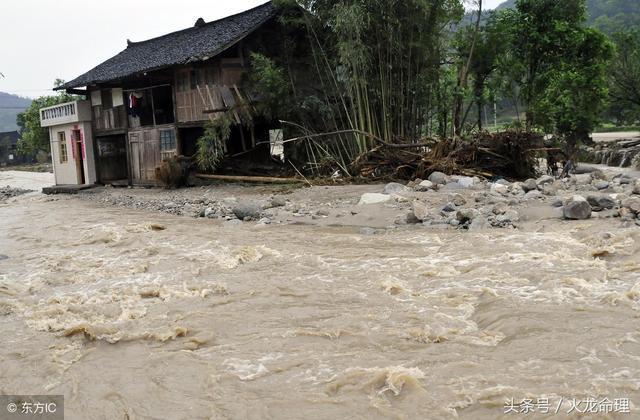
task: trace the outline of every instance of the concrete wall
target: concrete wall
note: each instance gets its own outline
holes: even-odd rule
[[[75,123],[60,125],[49,127],[51,150],[56,185],[75,184],[80,184],[77,168],[78,151],[74,149],[73,138],[73,130],[79,130],[84,150],[79,151],[82,155],[85,180],[85,184],[93,184],[97,181],[95,165],[91,125],[88,121],[83,123]],[[63,132],[67,150],[67,161],[61,164],[61,149],[59,140],[61,132]]]

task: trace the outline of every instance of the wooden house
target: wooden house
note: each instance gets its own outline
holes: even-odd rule
[[[249,67],[249,56],[255,45],[264,45],[278,28],[278,8],[269,2],[242,13],[211,22],[199,18],[193,27],[141,42],[127,41],[126,49],[84,74],[58,88],[86,96],[91,112],[91,136],[84,135],[85,142],[91,142],[93,170],[88,170],[98,183],[127,182],[133,184],[148,184],[156,182],[156,172],[162,161],[176,155],[192,156],[197,150],[197,139],[202,135],[204,124],[218,113],[224,112],[249,99],[241,87],[241,82]],[[243,138],[238,146],[241,152],[257,142],[269,141],[269,130],[258,134],[258,138]]]

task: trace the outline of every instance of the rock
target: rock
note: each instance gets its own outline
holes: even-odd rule
[[[637,181],[635,184],[634,188],[632,192],[632,193],[636,195],[640,195],[640,181]]]
[[[392,200],[391,196],[387,194],[371,193],[366,193],[362,195],[362,196],[358,205],[368,205],[386,203]]]
[[[496,203],[492,209],[492,213],[495,215],[501,215],[506,213],[508,209],[508,207],[506,203]]]
[[[539,199],[543,196],[542,192],[541,192],[537,190],[533,190],[528,192],[524,195],[524,200],[530,200]]]
[[[467,209],[462,209],[457,211],[456,216],[456,218],[459,222],[463,224],[472,221],[477,217],[478,217],[479,213],[477,210],[470,208],[465,208]]]
[[[429,217],[429,210],[426,203],[417,200],[412,203],[412,213],[415,218],[416,219],[422,222],[423,221],[427,220]],[[409,219],[406,220],[409,221]]]
[[[544,185],[541,190],[542,194],[548,196],[553,196],[557,195],[561,185],[561,183],[557,181],[553,182],[555,183]]]
[[[316,212],[316,215],[322,217],[327,217],[331,214],[330,213],[329,211],[325,209],[321,209]]]
[[[594,187],[598,190],[603,190],[608,189],[610,185],[608,181],[605,181],[601,180],[593,183]]]
[[[620,218],[627,221],[635,219],[635,214],[629,208],[623,207],[619,210],[619,214]]]
[[[525,192],[534,191],[538,189],[538,184],[536,180],[532,179],[529,179],[522,183],[522,188]]]
[[[465,189],[459,183],[455,182],[450,182],[441,187],[441,190],[444,191],[460,190]]]
[[[591,206],[593,211],[598,212],[604,210],[613,209],[617,204],[615,200],[608,196],[604,195],[590,195],[587,197],[587,201]]]
[[[415,188],[416,191],[423,192],[428,191],[434,188],[434,183],[428,180],[424,180],[426,181],[421,181]]]
[[[174,202],[169,202],[167,203],[166,203],[162,206],[166,209],[174,209],[178,207],[178,205]]]
[[[448,203],[442,208],[442,212],[445,213],[451,213],[457,211],[457,207],[452,203]]]
[[[619,183],[622,185],[627,185],[635,183],[636,179],[632,176],[627,174],[623,174],[619,179]]]
[[[10,258],[9,257],[5,255],[0,254],[0,261],[6,260]]]
[[[551,204],[552,207],[556,208],[560,208],[564,206],[564,203],[562,199],[558,197],[559,198],[555,198]]]
[[[571,179],[573,183],[579,186],[585,186],[591,184],[593,178],[591,174],[579,174],[571,176]]]
[[[259,220],[258,224],[267,225],[271,224],[272,222],[270,218],[263,218]]]
[[[488,221],[486,218],[479,215],[476,215],[476,216],[471,222],[469,225],[469,230],[478,230],[487,229],[491,227],[490,223]]]
[[[211,208],[206,208],[204,211],[204,215],[203,217],[212,219],[217,217],[217,213],[215,209]]]
[[[478,182],[479,184],[479,180],[478,178],[459,176],[461,177],[456,177],[456,182],[463,188],[471,188],[477,184]]]
[[[581,164],[577,164],[573,171],[573,173],[578,174],[590,174],[596,172],[597,170],[595,167]]]
[[[281,207],[285,207],[287,203],[287,201],[286,197],[282,196],[275,196],[271,198],[270,203],[271,207],[274,208]]]
[[[592,210],[591,206],[585,199],[584,201],[580,200],[577,201],[572,199],[563,207],[563,215],[565,219],[574,220],[585,220],[591,218]]]
[[[415,215],[414,211],[411,211],[407,214],[406,219],[406,223],[409,224],[418,224],[422,222],[422,220],[418,219]]]
[[[376,234],[376,230],[372,228],[368,227],[365,227],[360,229],[360,234],[366,236],[371,236]]]
[[[639,214],[640,212],[640,197],[630,197],[622,201],[622,207],[628,209],[635,214]]]
[[[504,179],[500,179],[496,181],[495,184],[498,184],[503,185],[508,187],[511,186],[511,183]]]
[[[591,173],[593,181],[594,180],[598,180],[607,181],[608,179],[607,175],[602,171],[598,169],[596,169]]]
[[[519,220],[519,214],[517,211],[513,210],[509,210],[503,214],[501,214],[496,217],[496,221],[502,225],[512,224],[514,222],[518,222]]]
[[[467,202],[467,201],[462,195],[455,193],[456,194],[451,194],[449,197],[449,201],[455,205],[456,206],[464,206]]]
[[[392,183],[387,184],[384,188],[383,194],[394,194],[411,191],[410,190],[410,189],[404,185],[397,183],[392,182]]]
[[[553,176],[547,175],[543,175],[543,176],[539,178],[536,180],[537,188],[542,188],[546,185],[548,184],[552,184],[555,182],[555,178]]]
[[[441,172],[433,172],[428,178],[428,180],[437,185],[445,185],[449,181],[449,177],[445,174]]]
[[[232,213],[240,220],[248,221],[251,220],[257,220],[261,218],[262,212],[262,207],[257,203],[253,202],[237,203],[232,209]]]
[[[499,194],[504,195],[508,193],[509,191],[509,187],[503,184],[497,183],[495,183],[491,185],[491,191]]]

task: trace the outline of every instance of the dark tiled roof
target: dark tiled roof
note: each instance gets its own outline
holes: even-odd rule
[[[17,143],[20,137],[20,135],[18,131],[13,131],[11,132],[1,132],[0,135],[0,141],[2,141],[7,138],[9,139],[10,145],[15,146]]]
[[[262,5],[239,14],[235,15],[141,42],[130,42],[125,50],[86,73],[60,87],[59,89],[75,88],[92,84],[120,79],[135,74],[171,66],[210,58],[222,52],[256,29],[276,15],[277,9],[270,1]]]

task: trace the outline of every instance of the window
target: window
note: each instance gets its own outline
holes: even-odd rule
[[[58,132],[59,152],[59,159],[61,164],[67,163],[68,161],[68,157],[66,139],[65,132]]]
[[[176,142],[175,133],[173,129],[167,130],[160,130],[160,148],[161,152],[172,151],[176,149]]]

